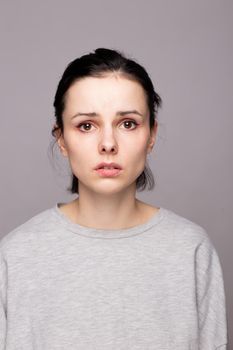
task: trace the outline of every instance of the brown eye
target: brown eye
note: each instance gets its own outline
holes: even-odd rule
[[[132,120],[129,120],[125,121],[122,123],[126,125],[126,129],[131,129],[130,127],[133,123],[135,126],[136,127],[132,129],[135,129],[137,127],[138,123]]]
[[[81,130],[80,128],[83,126],[89,126],[87,127],[88,128],[84,127],[84,131],[89,131],[92,124],[88,122],[84,123],[82,123],[78,125],[78,128]]]

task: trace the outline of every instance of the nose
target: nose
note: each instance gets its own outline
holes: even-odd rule
[[[111,153],[115,154],[117,152],[118,148],[116,140],[112,131],[108,129],[104,132],[103,132],[99,145],[99,149],[100,153]]]

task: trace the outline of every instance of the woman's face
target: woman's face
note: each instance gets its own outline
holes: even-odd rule
[[[101,78],[91,77],[87,77],[75,82],[68,90],[66,95],[63,116],[64,132],[58,141],[62,154],[68,158],[73,173],[79,180],[79,187],[84,186],[90,190],[104,194],[110,194],[125,190],[129,186],[136,186],[135,182],[137,178],[144,170],[147,154],[151,149],[155,140],[156,128],[156,122],[154,129],[150,131],[149,124],[149,110],[147,105],[145,92],[139,83],[133,81],[121,76],[114,74],[109,74]],[[95,169],[97,165],[102,162],[114,162],[119,164],[123,168],[117,176],[111,177],[101,176]]]

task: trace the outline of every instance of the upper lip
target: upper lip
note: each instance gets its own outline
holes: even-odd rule
[[[99,163],[96,167],[95,169],[98,169],[104,167],[112,167],[120,169],[122,169],[120,165],[116,163],[112,163],[114,162],[110,163],[102,162],[103,163]]]

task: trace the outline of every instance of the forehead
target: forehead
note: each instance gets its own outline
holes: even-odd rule
[[[147,108],[147,104],[146,95],[144,90],[140,83],[122,76],[114,74],[109,74],[102,77],[86,77],[74,82],[68,90],[66,94],[65,103],[67,109],[77,106],[80,106],[86,108],[102,108],[106,107],[119,108],[140,108],[144,110]]]

